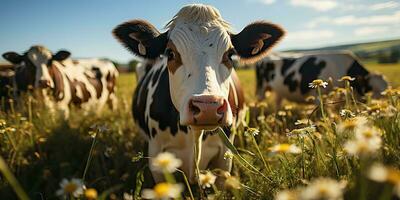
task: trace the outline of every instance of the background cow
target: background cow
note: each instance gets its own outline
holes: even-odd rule
[[[382,75],[369,72],[359,61],[354,55],[349,52],[321,52],[319,53],[308,53],[304,54],[298,53],[297,54],[289,53],[274,54],[265,58],[256,64],[256,75],[257,79],[256,92],[257,96],[261,100],[265,98],[265,90],[272,89],[276,94],[276,101],[279,106],[282,99],[285,98],[291,101],[300,102],[305,102],[306,97],[310,95],[315,95],[315,90],[309,87],[309,83],[316,79],[320,79],[327,81],[331,78],[334,84],[327,87],[332,88],[336,86],[343,87],[343,82],[337,81],[342,77],[347,75],[356,79],[350,83],[357,95],[363,95],[367,92],[372,92],[374,97],[379,97],[381,92],[386,89],[388,85],[385,79]]]
[[[84,108],[88,111],[94,108],[97,113],[108,101],[111,106],[115,106],[116,101],[115,90],[115,80],[119,73],[111,62],[96,59],[86,60],[79,60],[74,62],[68,58],[71,54],[67,51],[60,51],[53,55],[48,49],[42,46],[33,46],[22,55],[14,52],[8,52],[3,54],[4,58],[15,65],[14,68],[15,74],[13,78],[14,83],[13,88],[14,96],[17,97],[23,92],[27,92],[30,87],[34,88],[35,93],[51,110],[60,109],[66,118],[69,116],[69,106],[73,105]]]
[[[228,135],[230,126],[235,124],[240,111],[243,107],[243,95],[237,78],[233,68],[232,56],[236,55],[246,62],[256,61],[265,55],[272,46],[285,34],[279,26],[262,21],[250,24],[237,34],[232,33],[229,24],[222,19],[218,10],[211,6],[196,4],[183,7],[166,26],[167,32],[160,33],[154,26],[143,20],[133,20],[124,23],[115,28],[113,32],[116,38],[129,50],[136,55],[146,59],[152,65],[140,80],[134,94],[133,107],[133,114],[136,122],[149,140],[149,156],[153,157],[164,150],[173,153],[184,162],[182,168],[192,183],[195,181],[194,166],[194,154],[193,149],[196,136],[201,129],[211,130],[220,126],[226,128]],[[200,165],[200,169],[213,168],[230,169],[230,162],[226,161],[223,157],[227,149],[217,135],[208,135],[203,139]],[[156,181],[160,181],[163,177],[151,168]]]

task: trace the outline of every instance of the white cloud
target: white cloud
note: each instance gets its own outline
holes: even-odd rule
[[[275,3],[276,0],[259,0],[259,2],[264,4],[269,5]]]
[[[354,35],[357,36],[375,36],[379,34],[384,34],[388,32],[390,30],[389,27],[385,26],[369,26],[367,27],[362,27],[355,30],[354,31]]]
[[[313,20],[306,24],[306,27],[311,28],[313,28],[321,24],[325,23],[330,25],[332,24],[340,26],[344,26],[365,25],[377,25],[396,24],[400,24],[400,10],[392,14],[380,15],[374,15],[361,17],[357,17],[353,15],[342,16],[337,18],[323,17],[317,18]]]
[[[400,3],[399,2],[391,1],[387,1],[389,2],[377,3],[370,6],[369,7],[370,10],[377,10],[388,9],[392,9],[400,7]]]
[[[335,34],[333,31],[329,30],[304,30],[300,31],[294,31],[290,32],[289,30],[286,40],[286,41],[291,42],[301,42],[308,41],[310,42],[315,41],[319,40],[318,41],[332,38],[336,35]]]
[[[294,6],[299,6],[308,7],[314,9],[318,11],[327,11],[332,9],[338,6],[338,4],[336,1],[330,0],[290,0],[290,2],[289,3]]]

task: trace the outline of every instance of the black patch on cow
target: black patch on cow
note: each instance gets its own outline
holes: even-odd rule
[[[283,64],[281,68],[281,74],[283,77],[286,73],[293,65],[296,60],[293,58],[285,58],[281,61],[283,61]]]
[[[296,80],[292,80],[294,79],[295,71],[294,71],[290,73],[284,78],[284,85],[286,85],[288,87],[290,92],[294,92],[297,89],[298,85],[298,81]]]
[[[163,68],[161,67],[160,69],[156,70],[153,76],[152,81],[152,86],[154,87],[157,81],[160,77],[160,74]]]
[[[157,134],[157,130],[154,128],[152,128],[151,134],[153,137]]]
[[[167,68],[163,68],[164,70],[160,75],[158,84],[156,87],[152,100],[153,100],[150,106],[150,117],[159,123],[159,127],[161,130],[165,130],[169,127],[171,132],[173,136],[178,132],[178,128],[184,132],[185,128],[179,127],[179,113],[174,106],[171,99],[169,87],[169,79],[168,72]],[[187,133],[187,127],[186,130]]]
[[[370,74],[356,59],[348,70],[347,73],[348,76],[355,78],[355,80],[350,82],[353,88],[358,94],[363,95],[367,92],[372,90],[372,87],[367,83],[369,82],[367,76]]]
[[[311,88],[309,87],[309,83],[310,83],[314,80],[318,79],[319,76],[322,70],[322,69],[326,67],[326,63],[325,61],[321,61],[317,62],[316,63],[317,59],[316,57],[310,57],[303,63],[299,70],[299,74],[300,72],[302,79],[301,77],[300,89],[302,94],[305,94],[309,92]]]
[[[138,124],[145,133],[150,136],[150,131],[147,125],[148,120],[147,120],[145,116],[145,112],[147,101],[148,90],[147,87],[150,81],[152,76],[152,72],[147,74],[146,74],[144,78],[138,83],[138,87],[136,87],[133,98],[132,103],[132,111],[134,119],[136,120]]]

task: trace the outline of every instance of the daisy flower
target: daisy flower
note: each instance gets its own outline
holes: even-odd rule
[[[168,171],[166,172],[172,173],[179,167],[181,166],[182,162],[180,159],[176,158],[174,154],[167,152],[163,152],[159,154],[154,158],[151,161],[152,166],[157,170],[158,170],[161,172]]]
[[[278,144],[274,146],[269,148],[269,149],[271,152],[272,153],[288,153],[297,154],[301,153],[301,149],[295,145],[293,144]]]
[[[318,79],[315,80],[310,83],[309,82],[309,87],[312,88],[322,87],[325,88],[327,87],[328,83],[323,81],[324,80]]]
[[[162,199],[179,198],[183,190],[183,186],[179,184],[163,183],[159,183],[152,189],[143,189],[142,194],[142,198],[147,199]]]
[[[59,196],[64,196],[71,195],[75,197],[78,197],[83,194],[84,185],[82,180],[80,179],[74,178],[70,180],[66,179],[63,179],[60,183],[60,189],[56,191],[56,195]]]
[[[308,200],[326,199],[333,200],[337,200],[342,199],[344,186],[342,184],[335,180],[328,178],[319,178],[311,182],[309,186],[303,189],[300,194],[301,199]]]
[[[205,172],[207,173],[202,173],[199,175],[200,185],[204,188],[209,188],[215,183],[216,177],[216,176],[209,171]]]

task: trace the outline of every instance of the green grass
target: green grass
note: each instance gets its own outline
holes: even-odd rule
[[[238,199],[270,199],[281,190],[290,189],[300,193],[318,177],[328,177],[346,182],[344,193],[346,199],[388,199],[385,195],[391,194],[393,182],[400,185],[400,180],[392,179],[392,184],[375,182],[367,179],[368,169],[374,161],[399,169],[400,165],[400,144],[399,135],[400,131],[399,94],[393,94],[389,99],[356,104],[350,103],[349,109],[356,115],[366,117],[370,123],[365,128],[376,126],[382,133],[382,144],[379,149],[358,158],[346,154],[343,144],[355,137],[353,131],[340,132],[335,128],[347,120],[338,115],[344,104],[325,105],[325,111],[328,115],[329,119],[322,119],[319,108],[315,105],[285,104],[281,110],[275,111],[273,103],[269,100],[252,108],[247,123],[259,131],[258,135],[247,134],[243,125],[236,129],[238,136],[234,145],[240,154],[234,157],[234,168],[231,174],[240,180],[240,190],[222,187],[216,194],[216,199],[230,199],[234,196]],[[139,137],[131,115],[131,101],[136,82],[135,74],[121,74],[118,80],[119,107],[116,113],[106,109],[101,116],[83,115],[81,111],[73,109],[70,122],[65,121],[57,117],[53,117],[41,103],[36,101],[32,102],[32,122],[29,118],[29,109],[25,106],[12,113],[0,112],[0,117],[5,123],[0,125],[0,154],[24,190],[31,199],[56,199],[55,191],[59,189],[59,184],[63,178],[82,178],[86,168],[87,172],[84,181],[87,188],[93,188],[108,198],[122,199],[123,193],[136,194],[140,195],[141,186],[146,187],[150,186],[147,159],[141,159],[140,153],[145,151],[145,144],[143,138]],[[255,75],[253,70],[239,70],[238,72],[248,101],[254,101]],[[368,62],[367,67],[385,74],[393,85],[399,86],[400,65],[379,66]],[[5,177],[0,177],[0,199],[13,199],[17,198],[11,185]],[[298,154],[282,153],[273,153],[270,148],[275,145],[284,143],[293,144],[299,147],[303,153]],[[296,120],[307,119],[312,120],[316,130],[305,132],[301,129],[309,125],[295,125]],[[327,98],[336,102],[344,99],[343,95],[332,93]],[[93,131],[102,126],[108,128],[98,133],[93,147]],[[90,165],[86,165],[90,152],[92,152]],[[211,189],[205,193],[213,193]],[[5,169],[3,164],[0,170]],[[248,164],[243,162],[243,157]]]

